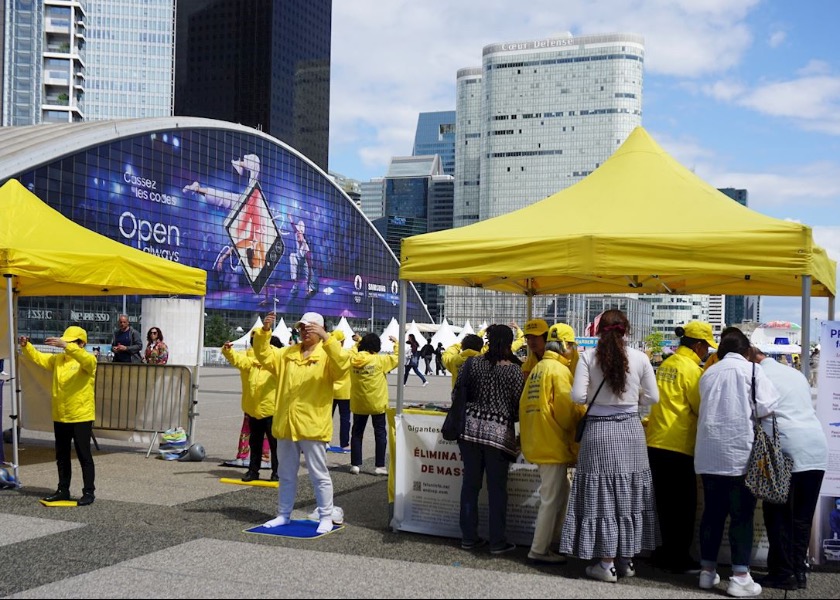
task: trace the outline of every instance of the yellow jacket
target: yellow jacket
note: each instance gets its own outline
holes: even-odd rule
[[[51,396],[52,400],[52,418],[54,422],[71,423],[93,421],[95,417],[94,387],[97,364],[97,358],[78,345],[71,342],[66,345],[64,352],[56,354],[48,354],[38,351],[30,342],[23,346],[22,353],[35,364],[52,372]]]
[[[700,402],[699,381],[703,372],[699,365],[700,359],[694,351],[687,347],[679,346],[673,355],[669,356],[658,369],[656,376],[660,400],[652,406],[646,429],[647,446],[694,456],[694,451]]]
[[[340,379],[334,382],[333,387],[333,398],[339,400],[345,400],[351,398],[351,389],[350,374],[349,370]],[[343,343],[344,335],[340,330],[336,330],[331,333],[331,337],[335,338],[341,343]],[[352,350],[350,351],[342,350],[348,357],[352,355]],[[358,345],[358,341],[354,347]]]
[[[277,398],[277,377],[270,371],[262,367],[251,348],[246,351],[236,351],[231,348],[223,348],[222,353],[232,366],[240,371],[242,391],[241,408],[247,415],[259,419],[270,417],[275,414]]]
[[[385,413],[389,402],[387,379],[385,375],[398,366],[400,359],[395,347],[395,354],[373,354],[365,351],[355,354],[351,359],[350,377],[351,381],[350,409],[353,414],[369,415]]]
[[[276,411],[273,419],[272,434],[278,439],[322,441],[328,443],[332,437],[333,427],[332,414],[333,384],[345,374],[349,367],[349,354],[344,353],[339,342],[331,337],[325,342],[319,342],[308,357],[303,357],[301,343],[282,348],[276,348],[269,345],[270,332],[258,328],[254,337],[253,347],[257,360],[278,378]]]
[[[459,371],[468,358],[478,356],[480,352],[473,350],[461,350],[461,343],[457,342],[446,349],[441,356],[444,366],[451,374],[451,384],[453,388]]]
[[[561,355],[558,355],[561,362],[568,367],[572,374],[574,375],[577,364],[579,361],[579,353],[576,347],[574,348],[571,359]],[[539,361],[534,353],[529,353],[525,361],[523,361],[521,368],[526,377],[533,369]]]
[[[579,446],[574,440],[576,425],[585,411],[585,407],[574,403],[571,398],[572,374],[568,367],[561,362],[561,355],[552,351],[546,351],[542,359],[531,371],[527,379],[521,396],[519,412],[521,448],[526,459],[533,464],[572,464],[576,463]]]

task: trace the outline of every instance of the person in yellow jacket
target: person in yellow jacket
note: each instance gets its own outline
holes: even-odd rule
[[[464,337],[462,341],[451,345],[443,353],[442,358],[444,367],[451,373],[451,382],[453,389],[455,384],[459,370],[468,359],[482,353],[484,348],[484,340],[479,336],[475,334],[469,334]]]
[[[55,450],[59,481],[56,492],[43,499],[48,502],[69,500],[72,471],[71,464],[71,441],[74,442],[77,457],[81,466],[83,482],[82,495],[78,501],[79,506],[91,505],[95,499],[95,468],[91,450],[92,427],[95,417],[94,391],[97,362],[96,357],[84,349],[87,342],[87,332],[79,326],[69,326],[60,338],[50,337],[45,340],[46,345],[63,349],[63,353],[53,354],[43,353],[34,348],[27,337],[21,336],[18,341],[24,356],[38,366],[52,372],[51,394],[55,441]]]
[[[249,421],[249,442],[250,450],[248,471],[242,476],[242,481],[247,482],[259,479],[259,472],[262,461],[262,448],[267,437],[270,450],[271,472],[270,481],[279,481],[278,472],[277,443],[271,432],[273,418],[276,408],[277,379],[274,373],[262,366],[255,356],[253,348],[249,348],[245,351],[237,351],[233,349],[233,342],[229,341],[223,344],[222,353],[231,365],[240,371],[242,391],[241,406]],[[282,342],[275,336],[271,336],[270,344],[275,347],[282,347]],[[251,342],[253,346],[254,332],[251,332]]]
[[[333,391],[333,396],[332,415],[334,415],[337,408],[339,412],[339,445],[342,451],[347,452],[350,450],[350,435],[351,419],[350,396],[351,384],[349,370],[340,380],[334,382]],[[336,338],[342,346],[345,339],[345,335],[343,331],[336,329],[329,334]]]
[[[699,565],[690,555],[694,530],[696,507],[696,474],[694,468],[694,451],[700,404],[699,380],[703,372],[699,364],[707,357],[710,348],[717,348],[711,325],[705,322],[693,321],[675,329],[680,344],[674,353],[662,362],[656,373],[660,401],[652,406],[646,429],[648,453],[663,544],[654,551],[654,560],[659,567],[677,573],[685,573],[699,569]]]
[[[583,406],[572,402],[571,395],[573,375],[568,366],[571,349],[560,337],[562,329],[552,328],[548,333],[547,341],[543,349],[542,358],[530,372],[520,399],[519,412],[521,449],[524,456],[530,463],[538,465],[541,483],[540,488],[540,503],[531,548],[527,556],[532,562],[550,564],[562,564],[566,562],[565,557],[550,550],[552,542],[558,540],[565,517],[570,488],[567,469],[576,463],[579,446],[574,440],[577,422],[586,410]]]
[[[351,462],[350,473],[359,474],[362,463],[362,446],[364,433],[369,415],[373,424],[375,444],[375,475],[388,475],[385,463],[387,436],[386,410],[389,402],[386,374],[398,366],[399,362],[398,345],[394,346],[394,354],[379,354],[381,347],[381,340],[375,333],[368,333],[360,341],[357,352],[351,359],[350,377],[351,383],[350,408],[353,414],[353,422],[351,440]],[[398,340],[392,335],[389,339],[395,344]]]
[[[545,350],[549,328],[547,322],[543,319],[537,319],[528,320],[523,327],[525,342],[528,348],[528,356],[521,366],[523,373],[527,376],[541,359]]]
[[[349,354],[344,353],[338,340],[326,332],[322,315],[312,312],[306,312],[294,326],[300,333],[301,342],[285,348],[271,348],[269,338],[274,327],[276,316],[272,311],[265,317],[262,330],[256,330],[253,347],[257,360],[277,376],[277,407],[273,420],[272,433],[277,440],[279,469],[278,516],[263,525],[268,528],[289,525],[294,506],[301,452],[303,453],[312,484],[320,518],[317,533],[331,532],[337,514],[343,520],[343,512],[334,511],[332,482],[326,462],[326,444],[332,439],[333,421],[331,413],[334,383],[346,373],[349,367]]]

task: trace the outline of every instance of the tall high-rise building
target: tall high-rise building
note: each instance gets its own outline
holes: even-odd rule
[[[759,322],[759,318],[760,296],[727,295],[723,296],[724,308],[723,320],[725,325],[736,326],[744,322]],[[731,188],[720,188],[718,190],[743,206],[748,207],[748,191],[745,189]]]
[[[238,123],[265,131],[301,152],[325,171],[328,167],[331,29],[332,2],[328,0],[193,0],[178,2],[175,83],[175,114],[213,118]]]
[[[456,111],[421,112],[419,115],[412,155],[416,156],[437,154],[441,157],[442,169],[445,174],[454,176],[455,164],[455,145]]]
[[[174,2],[170,0],[17,0],[4,2],[4,53],[2,87],[2,125],[27,125],[43,123],[61,123],[108,119],[170,116],[172,111],[174,60]]]
[[[458,70],[456,81],[456,156],[453,222],[456,227],[515,211],[577,183],[602,164],[641,122],[644,45],[643,37],[631,34],[568,36],[488,45],[483,50],[483,66]],[[467,288],[446,288],[446,315],[456,320],[483,318],[474,311],[489,301],[476,298],[487,294]],[[525,309],[522,297],[496,293],[490,301],[498,318],[524,319]],[[536,297],[533,314],[543,314],[552,298]]]

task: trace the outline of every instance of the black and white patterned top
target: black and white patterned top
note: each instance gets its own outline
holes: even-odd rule
[[[525,381],[525,377],[519,365],[514,364],[502,365],[493,365],[482,355],[469,360],[468,384],[469,398],[466,404],[466,415],[464,432],[461,437],[462,440],[493,446],[515,457],[519,451],[516,439],[514,424],[518,418],[520,397]],[[459,378],[465,370],[462,366]]]

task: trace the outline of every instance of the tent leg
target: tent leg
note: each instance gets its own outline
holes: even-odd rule
[[[397,387],[396,415],[402,414],[404,398],[404,383],[406,356],[403,356],[405,352],[406,331],[405,331],[407,316],[407,280],[400,279],[399,288],[399,325],[398,344],[397,348],[400,358],[398,365],[397,378],[398,376]]]
[[[810,368],[809,359],[810,353],[810,329],[811,277],[809,274],[802,277],[801,308],[800,371],[809,380]]]
[[[147,451],[146,458],[149,458],[150,455],[155,443],[157,440],[159,432],[155,430],[154,434]]]
[[[20,390],[18,386],[19,379],[17,371],[14,308],[13,276],[6,273],[6,290],[9,348],[9,371],[12,394],[11,411],[10,417],[12,426],[12,444],[13,448],[12,465],[16,487],[20,489],[19,464],[19,440],[18,421],[20,401]]]

